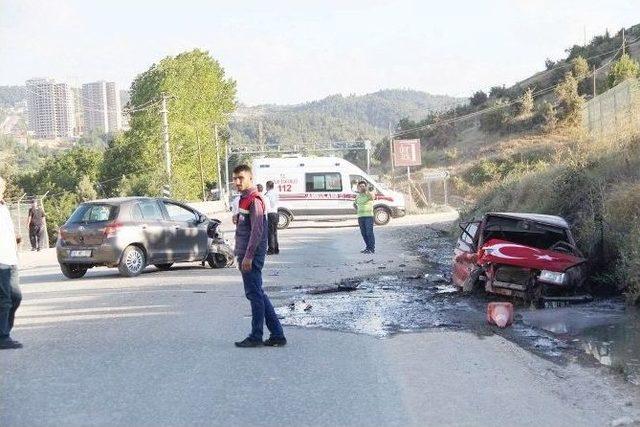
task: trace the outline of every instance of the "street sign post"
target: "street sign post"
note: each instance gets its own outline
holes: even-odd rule
[[[394,146],[393,160],[394,166],[407,166],[407,176],[410,180],[410,166],[417,166],[421,165],[420,139],[413,139],[411,140],[394,140],[393,148]]]

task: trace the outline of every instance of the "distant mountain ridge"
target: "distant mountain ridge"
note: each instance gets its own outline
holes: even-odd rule
[[[22,103],[26,100],[26,90],[24,86],[0,86],[0,107],[15,107]]]
[[[434,95],[424,92],[406,89],[386,89],[374,93],[357,96],[332,95],[319,100],[301,104],[287,105],[261,105],[249,107],[240,106],[234,115],[231,126],[231,138],[236,144],[240,142],[252,145],[257,144],[260,122],[262,122],[263,137],[266,144],[272,146],[303,143],[370,139],[375,140],[386,135],[389,124],[395,125],[400,119],[409,117],[415,120],[421,119],[435,111],[442,111],[467,102],[467,98],[457,98],[444,95]]]

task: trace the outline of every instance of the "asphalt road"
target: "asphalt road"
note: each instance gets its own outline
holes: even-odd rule
[[[239,273],[234,269],[214,270],[191,263],[163,273],[150,266],[139,278],[119,278],[115,269],[92,269],[83,280],[69,281],[60,274],[53,251],[23,254],[21,277],[24,298],[13,336],[25,344],[24,349],[0,352],[0,426],[159,425],[537,425],[556,426],[605,425],[622,416],[636,417],[640,401],[636,391],[599,369],[570,364],[562,366],[543,360],[496,336],[482,337],[466,332],[436,331],[400,335],[389,339],[317,329],[286,328],[289,345],[283,348],[236,349],[233,342],[244,337],[249,329],[249,306],[243,294]],[[408,217],[376,229],[378,242],[375,264],[363,263],[359,233],[352,223],[300,223],[280,233],[281,255],[269,258],[265,271],[265,285],[278,304],[278,291],[283,287],[332,283],[347,276],[376,274],[376,265],[386,265],[386,271],[422,268],[418,256],[401,246],[400,231],[405,227],[453,219],[450,214]]]

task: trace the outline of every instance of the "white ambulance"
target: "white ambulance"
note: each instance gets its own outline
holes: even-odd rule
[[[293,219],[334,219],[355,217],[354,201],[356,196],[357,182],[366,181],[377,196],[374,202],[374,220],[377,225],[387,224],[391,218],[405,216],[405,200],[403,194],[385,188],[356,166],[344,159],[335,157],[283,157],[281,158],[263,158],[255,159],[252,164],[254,183],[266,186],[266,181],[273,181],[279,196],[279,219],[278,228],[287,228]]]

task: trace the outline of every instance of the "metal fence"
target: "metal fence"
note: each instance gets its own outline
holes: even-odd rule
[[[21,242],[18,246],[18,251],[25,251],[31,248],[30,243],[28,221],[28,214],[30,206],[30,200],[25,199],[14,202],[8,203],[7,204],[14,226],[16,237],[21,237]],[[41,233],[43,241],[41,246],[45,248],[49,247],[49,241],[46,226],[46,219],[43,232]]]
[[[597,96],[586,103],[583,110],[583,122],[585,127],[592,136],[599,137],[606,137],[615,135],[623,132],[634,131],[640,128],[640,79],[630,79]]]
[[[428,208],[438,206],[448,206],[450,202],[450,177],[449,172],[443,169],[426,169],[421,171],[413,173],[409,176],[403,175],[395,177],[395,183],[394,188],[402,192],[407,198],[407,209],[410,211],[417,208]]]

